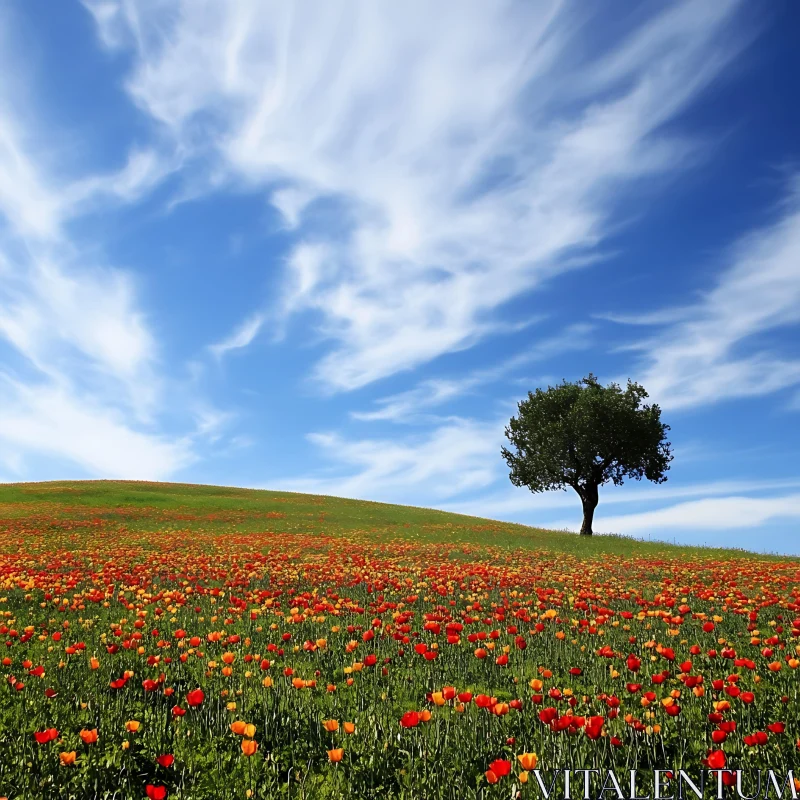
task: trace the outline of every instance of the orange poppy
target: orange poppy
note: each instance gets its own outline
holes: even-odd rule
[[[98,740],[98,732],[96,728],[90,730],[84,729],[80,731],[80,737],[85,744],[89,744],[94,743]]]
[[[258,748],[258,743],[253,740],[244,739],[241,743],[241,748],[244,755],[249,757],[255,754]]]

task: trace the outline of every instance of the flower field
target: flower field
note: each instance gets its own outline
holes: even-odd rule
[[[538,779],[557,769],[734,769],[797,769],[800,733],[800,563],[796,560],[667,547],[616,539],[579,541],[577,537],[418,509],[288,494],[140,484],[84,483],[0,487],[0,797],[12,798],[414,797],[419,798],[540,797]]]

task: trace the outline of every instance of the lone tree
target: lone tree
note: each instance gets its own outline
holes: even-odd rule
[[[535,493],[571,487],[579,494],[583,508],[582,535],[591,535],[594,511],[598,503],[598,487],[610,481],[620,486],[626,477],[640,480],[644,477],[656,483],[664,483],[672,456],[666,434],[670,427],[660,421],[661,410],[658,405],[643,405],[642,401],[649,396],[642,386],[629,380],[625,390],[615,383],[603,387],[591,373],[576,384],[564,381],[560,385],[528,394],[528,399],[518,403],[519,415],[512,418],[504,433],[517,452],[502,448],[502,454],[511,470],[510,479],[515,486],[526,486]]]

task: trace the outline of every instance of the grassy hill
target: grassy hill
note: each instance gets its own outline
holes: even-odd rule
[[[155,531],[168,526],[172,529],[295,532],[323,532],[327,535],[366,533],[375,541],[396,539],[445,544],[488,544],[505,548],[542,549],[588,556],[611,554],[631,556],[661,555],[675,557],[704,554],[718,558],[757,557],[743,550],[691,547],[607,535],[591,537],[429,509],[326,496],[190,484],[103,480],[0,484],[0,521],[32,515],[75,520],[118,518],[134,530]]]
[[[795,762],[800,733],[800,560],[602,536],[592,538],[426,509],[292,493],[158,483],[98,481],[0,485],[0,798],[212,799],[242,798],[487,800],[492,797],[536,797],[530,769],[639,769],[646,780],[639,789],[651,796],[653,770],[743,765],[782,771]]]

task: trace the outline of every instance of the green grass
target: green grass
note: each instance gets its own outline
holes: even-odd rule
[[[706,556],[716,558],[791,558],[786,556],[767,556],[738,549],[691,547],[616,535],[582,537],[570,532],[550,530],[429,509],[326,496],[215,486],[135,481],[62,481],[57,482],[0,484],[0,519],[17,519],[34,514],[46,514],[58,519],[113,518],[117,508],[129,528],[148,531],[165,529],[297,532],[323,532],[327,535],[361,533],[376,541],[402,539],[447,545],[484,544],[505,548],[544,549],[576,555],[636,555],[657,557]],[[269,513],[286,515],[282,517],[265,517]],[[576,518],[580,511],[576,504]]]

